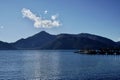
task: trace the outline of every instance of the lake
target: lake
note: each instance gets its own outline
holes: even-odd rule
[[[9,51],[0,51],[0,80],[120,80],[120,56],[118,55],[88,55],[72,53],[75,51],[60,50],[62,51],[56,50],[16,50],[12,51],[7,50]]]

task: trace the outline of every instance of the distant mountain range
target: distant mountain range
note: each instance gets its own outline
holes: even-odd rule
[[[16,50],[17,48],[10,44],[5,42],[0,41],[0,50]]]
[[[44,31],[41,31],[41,32],[25,39],[21,39],[13,43],[6,43],[1,41],[0,44],[0,49],[3,50],[8,49],[6,50],[19,49],[17,50],[22,49],[26,49],[31,50],[38,49],[36,50],[46,49],[53,50],[60,49],[58,50],[65,49],[63,50],[72,49],[97,49],[101,48],[116,47],[120,46],[120,42],[115,42],[107,38],[91,34],[86,33],[76,34],[64,34],[52,35]]]

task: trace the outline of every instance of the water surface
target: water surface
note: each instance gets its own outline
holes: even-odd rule
[[[0,51],[0,80],[120,80],[120,56],[118,55],[87,55],[72,53],[75,51],[69,51],[47,50],[17,50],[15,51]]]

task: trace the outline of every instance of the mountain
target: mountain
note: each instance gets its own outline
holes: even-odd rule
[[[56,36],[55,35],[51,35],[48,33],[44,31],[43,31],[39,33],[25,39],[21,39],[17,41],[14,43],[11,44],[16,47],[18,49],[37,49],[42,47],[42,46],[55,39]]]
[[[0,50],[16,50],[16,48],[11,45],[11,44],[4,42],[0,41]]]
[[[119,41],[117,42],[116,43],[120,48],[120,41]]]
[[[91,34],[86,33],[76,34],[66,34],[52,35],[44,31],[41,32],[25,39],[21,39],[11,44],[14,46],[18,49],[51,49],[49,50],[54,49],[84,49],[88,48],[91,49],[95,49],[109,47],[116,47],[116,42],[113,41],[107,38]]]
[[[96,49],[110,47],[115,47],[116,45],[117,44],[113,41],[109,39],[102,37],[90,34],[84,33],[82,33],[77,35],[69,34],[63,34],[57,35],[56,39],[49,44],[48,44],[41,49],[88,49],[86,48],[91,49]]]

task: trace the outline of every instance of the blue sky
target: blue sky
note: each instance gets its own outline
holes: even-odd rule
[[[120,40],[120,0],[1,0],[0,3],[0,40],[2,41],[9,42],[13,42],[21,38],[26,38],[35,34],[39,32],[44,30],[48,32],[53,34],[66,33],[72,33],[76,34],[81,33],[89,33],[98,35],[110,38],[111,39],[116,41]],[[31,12],[35,17],[32,17],[32,18],[27,15],[24,15],[22,12],[23,9],[30,10],[27,12]],[[34,24],[41,21],[45,22],[44,23],[45,24],[40,24],[36,25]],[[57,16],[54,21],[51,17],[56,15]],[[49,25],[49,26],[46,25],[45,21],[48,21]],[[52,23],[57,20],[56,24]],[[38,18],[41,20],[36,20],[36,18]],[[46,10],[46,15],[45,13]]]

